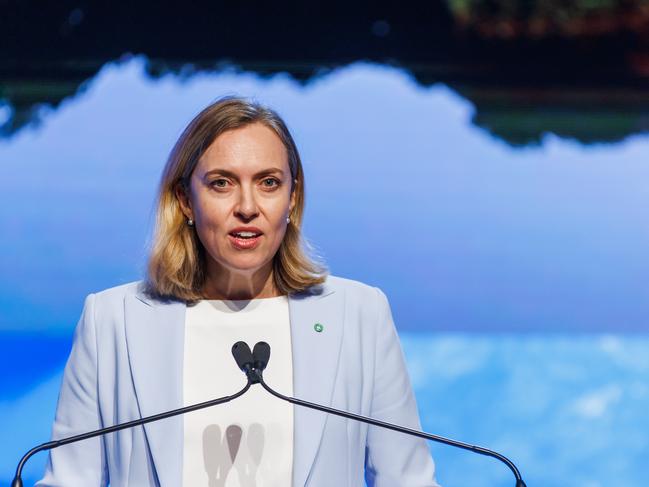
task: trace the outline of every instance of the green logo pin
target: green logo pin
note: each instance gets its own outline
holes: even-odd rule
[[[319,323],[315,323],[314,328],[315,331],[319,333],[322,332],[324,328],[323,325]]]

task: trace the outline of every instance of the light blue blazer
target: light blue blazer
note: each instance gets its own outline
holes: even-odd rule
[[[142,291],[141,283],[135,282],[87,296],[64,374],[52,434],[53,438],[60,438],[177,408],[183,405],[183,363],[185,304],[177,301],[163,302],[149,298]],[[289,296],[295,397],[419,429],[420,425],[416,405],[386,297],[379,289],[346,279],[329,277],[324,285],[306,292]],[[434,478],[434,466],[426,441],[320,412],[294,406],[294,429],[293,487],[361,487],[365,476],[368,485],[378,487],[439,487]],[[182,486],[183,418],[179,416],[61,447],[51,452],[45,474],[37,486],[87,487],[104,486],[149,486],[178,487]],[[321,333],[314,332],[315,322],[325,326]]]

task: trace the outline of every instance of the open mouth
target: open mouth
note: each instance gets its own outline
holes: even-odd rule
[[[263,234],[259,231],[247,230],[242,230],[238,231],[234,231],[229,233],[229,238],[231,243],[235,249],[242,250],[250,250],[255,248],[259,244],[260,238]]]
[[[252,239],[260,236],[262,234],[260,233],[248,231],[242,231],[240,232],[232,232],[229,234],[233,237],[240,239]]]

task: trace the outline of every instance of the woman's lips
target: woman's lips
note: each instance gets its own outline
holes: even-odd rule
[[[247,238],[243,238],[235,236],[229,234],[228,237],[231,243],[236,249],[243,250],[247,250],[254,249],[258,244],[262,236],[263,235],[258,235],[254,237]]]

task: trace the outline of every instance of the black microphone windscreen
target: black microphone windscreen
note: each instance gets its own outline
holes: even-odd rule
[[[270,356],[270,345],[267,343],[262,341],[255,344],[253,352],[255,367],[261,370],[265,369],[268,363]]]
[[[238,366],[242,371],[246,371],[246,366],[252,366],[253,362],[254,362],[252,353],[247,343],[242,341],[237,341],[232,347],[232,354]]]

